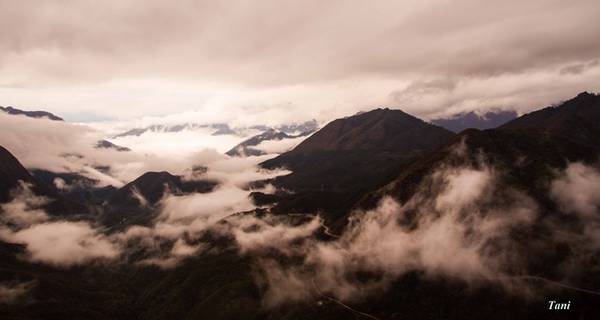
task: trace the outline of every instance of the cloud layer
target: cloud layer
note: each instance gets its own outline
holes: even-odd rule
[[[241,253],[258,257],[259,271],[257,277],[261,283],[266,283],[268,289],[264,302],[269,306],[292,300],[304,300],[322,292],[344,300],[363,298],[377,290],[385,289],[395,280],[410,271],[421,271],[432,277],[442,276],[474,283],[489,281],[501,284],[510,290],[512,284],[506,276],[523,268],[518,251],[519,244],[508,235],[515,229],[530,225],[538,216],[536,203],[522,193],[501,189],[496,179],[497,173],[489,167],[484,169],[442,167],[430,176],[427,186],[437,186],[435,190],[422,190],[403,205],[390,198],[384,198],[376,209],[365,212],[354,212],[350,227],[338,238],[331,241],[318,241],[315,233],[323,226],[319,216],[304,224],[290,223],[275,217],[261,219],[245,216],[228,219]],[[269,258],[269,252],[277,252],[302,263],[289,263],[276,258]],[[359,274],[378,275],[368,280],[360,279]]]
[[[304,1],[300,3],[291,1],[180,1],[175,5],[157,1],[130,0],[118,4],[83,1],[68,5],[58,1],[46,1],[42,4],[32,1],[1,1],[0,84],[1,103],[33,108],[44,107],[73,119],[83,119],[94,113],[96,118],[130,118],[150,115],[159,116],[185,111],[197,121],[212,119],[245,122],[281,122],[314,118],[325,121],[377,106],[392,105],[426,118],[452,112],[495,107],[528,110],[568,98],[583,90],[598,91],[600,46],[595,40],[599,26],[600,5],[594,0],[559,1],[555,0],[506,1],[491,4],[473,0],[449,1],[380,1],[375,4],[356,1]]]
[[[40,207],[49,200],[33,195],[28,186],[23,184],[13,193],[17,196],[10,202],[0,205],[0,222],[0,240],[13,243],[25,244],[27,254],[26,258],[31,261],[44,263],[57,266],[67,266],[114,258],[120,253],[117,245],[112,242],[104,235],[99,232],[87,222],[79,222],[55,220],[51,220]]]

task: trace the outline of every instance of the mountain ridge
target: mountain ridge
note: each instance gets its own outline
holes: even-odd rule
[[[472,128],[481,130],[495,128],[500,126],[518,117],[517,111],[509,110],[493,110],[480,114],[472,111],[455,114],[449,117],[443,118],[439,118],[431,120],[431,123],[445,128],[456,133],[458,133],[466,129]]]
[[[59,121],[64,121],[64,119],[53,114],[49,112],[43,111],[27,111],[15,108],[8,106],[9,107],[4,107],[0,106],[0,111],[4,112],[11,115],[22,115],[33,118],[46,118],[50,120]]]
[[[342,216],[349,208],[349,204],[356,200],[360,194],[386,183],[388,178],[394,176],[408,160],[442,143],[455,134],[398,110],[376,109],[371,111],[332,121],[306,139],[292,150],[260,164],[264,168],[271,169],[282,167],[291,170],[291,174],[275,178],[272,182],[277,187],[292,191],[293,195],[282,194],[273,211],[281,212],[290,211],[306,212],[322,210],[330,213],[330,218],[334,220]]]

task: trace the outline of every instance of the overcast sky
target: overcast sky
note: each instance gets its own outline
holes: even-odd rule
[[[411,1],[215,1],[144,1],[18,1],[0,0],[0,105],[11,105],[25,109],[45,109],[75,121],[110,119],[126,120],[152,116],[175,121],[227,121],[243,123],[277,123],[313,119],[324,121],[381,106],[396,107],[426,119],[466,110],[515,109],[523,112],[569,98],[582,91],[600,91],[600,4],[599,0]]]

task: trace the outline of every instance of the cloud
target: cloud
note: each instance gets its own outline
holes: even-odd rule
[[[562,100],[584,90],[600,90],[598,66],[591,65],[600,55],[600,46],[595,40],[600,6],[593,0],[560,1],[556,0],[506,1],[490,4],[472,0],[450,1],[380,1],[376,4],[310,1],[261,1],[260,5],[243,1],[183,1],[174,6],[158,1],[131,0],[124,4],[100,4],[85,0],[66,7],[59,1],[3,3],[0,13],[0,28],[3,41],[0,45],[0,88],[5,104],[48,108],[60,114],[92,113],[101,118],[128,119],[150,115],[158,117],[173,113],[198,111],[193,119],[219,118],[223,121],[276,122],[315,118],[323,122],[375,106],[390,105],[424,117],[439,116],[449,107],[453,112],[490,107],[516,108],[523,111]]]
[[[253,218],[246,216],[227,219],[232,234],[235,238],[241,253],[258,257],[258,281],[268,287],[264,302],[267,306],[314,297],[317,292],[323,292],[344,300],[361,299],[375,291],[387,288],[394,280],[411,271],[419,270],[431,277],[444,276],[472,283],[490,282],[499,283],[510,290],[514,284],[506,279],[508,274],[523,267],[519,251],[513,252],[519,246],[509,235],[511,230],[532,224],[537,216],[537,206],[533,200],[513,190],[507,190],[498,184],[495,171],[483,165],[482,169],[442,167],[430,176],[420,191],[408,202],[401,204],[389,197],[383,199],[377,208],[366,212],[354,212],[348,229],[334,241],[320,241],[313,236],[323,223],[317,216],[305,223],[287,221],[280,217]],[[260,253],[277,252],[302,263],[291,263],[268,257]],[[359,280],[357,274],[378,274],[373,279]],[[429,190],[428,186],[437,186],[436,190]]]
[[[0,125],[7,133],[0,136],[0,144],[12,152],[24,166],[30,169],[43,169],[55,172],[73,172],[98,181],[98,186],[112,185],[119,187],[148,171],[161,171],[166,170],[174,174],[186,174],[193,166],[216,162],[228,158],[213,148],[213,145],[225,150],[236,144],[243,137],[225,138],[198,133],[158,134],[149,135],[152,143],[146,144],[146,136],[142,134],[141,141],[132,141],[126,146],[130,146],[135,150],[128,152],[119,152],[113,149],[99,149],[94,147],[99,140],[104,139],[105,133],[88,126],[44,119],[37,119],[0,113]],[[204,143],[190,144],[188,140],[204,140]],[[109,167],[108,172],[100,170],[101,167]],[[213,138],[213,142],[205,142]]]
[[[597,191],[600,190],[600,173],[597,168],[576,162],[570,163],[564,171],[560,173],[556,179],[552,181],[550,192],[551,196],[559,205],[564,213],[575,214],[583,226],[583,241],[588,247],[591,245],[591,249],[596,250],[600,247],[600,196]]]
[[[256,165],[272,156],[241,158],[229,157],[212,148],[194,147],[169,139],[171,134],[163,133],[161,143],[157,142],[143,152],[118,152],[114,150],[94,148],[95,143],[102,138],[103,133],[88,126],[55,121],[0,114],[0,123],[9,133],[0,137],[0,144],[7,147],[27,168],[39,168],[57,172],[73,172],[98,181],[98,186],[111,185],[119,187],[147,171],[156,170],[166,170],[190,180],[207,179],[219,182],[219,186],[210,193],[181,195],[165,194],[156,209],[157,218],[151,226],[132,228],[123,233],[105,235],[87,222],[62,221],[58,218],[50,219],[40,207],[48,200],[35,196],[26,185],[15,191],[13,201],[2,205],[3,239],[26,244],[30,260],[57,265],[71,265],[111,259],[127,251],[131,243],[137,241],[136,245],[150,250],[150,255],[165,266],[172,266],[185,256],[193,254],[193,250],[187,250],[180,241],[183,236],[197,237],[207,228],[226,216],[242,211],[251,210],[254,206],[248,195],[248,186],[250,182],[274,177],[287,171],[261,171]],[[173,251],[164,258],[164,254],[153,249],[157,243],[167,243],[174,246]],[[200,176],[195,175],[192,168],[200,165],[208,167],[207,171]],[[147,202],[139,192],[133,192],[143,207]],[[162,148],[166,144],[172,145],[180,153],[173,153]],[[55,183],[58,188],[69,188],[63,181],[56,179]],[[194,248],[197,243],[185,242]],[[109,166],[108,172],[100,167]]]
[[[68,266],[82,264],[98,260],[113,259],[121,253],[118,246],[106,236],[97,231],[88,222],[58,221],[52,221],[48,215],[39,207],[49,200],[34,195],[25,183],[12,192],[15,196],[11,202],[1,205],[2,216],[1,214],[0,239],[8,242],[24,244],[26,248],[26,259],[35,262],[40,262],[58,266]]]
[[[326,227],[320,217],[307,215],[301,218],[294,215],[262,216],[241,215],[228,218],[226,227],[220,230],[233,235],[241,254],[254,257],[257,269],[255,276],[257,283],[265,288],[264,305],[271,308],[287,302],[310,300],[324,294],[345,301],[356,301],[382,291],[408,272],[417,271],[427,277],[459,280],[475,286],[488,283],[498,285],[509,293],[528,296],[546,288],[530,286],[526,281],[533,278],[562,286],[561,282],[576,285],[588,266],[596,264],[595,257],[599,242],[598,235],[600,228],[600,200],[594,191],[600,188],[600,174],[596,168],[573,162],[550,183],[548,193],[561,206],[558,212],[540,214],[537,202],[520,191],[511,188],[504,180],[502,170],[485,164],[485,159],[480,157],[477,166],[457,166],[442,164],[422,182],[413,197],[402,204],[390,197],[383,198],[377,207],[368,211],[356,211],[351,214],[350,222],[345,231],[328,241],[320,240],[318,236]],[[553,266],[545,269],[557,280],[552,280],[530,275],[532,266],[529,257],[534,251],[544,255],[558,246],[569,247],[569,253],[557,258],[553,256]],[[564,214],[576,214],[569,225],[558,219]],[[454,150],[457,157],[465,157],[464,142]],[[529,234],[524,239],[515,234]],[[531,233],[529,228],[536,228],[537,232]]]
[[[278,140],[271,140],[263,141],[256,146],[252,147],[253,149],[257,149],[262,151],[268,154],[278,154],[286,152],[294,148],[308,137],[304,136],[304,137],[300,137]]]
[[[21,181],[20,184],[15,189],[11,191],[12,200],[7,203],[0,204],[2,215],[0,215],[0,222],[7,224],[11,224],[19,226],[29,226],[41,222],[46,221],[48,217],[45,211],[41,207],[49,202],[47,198],[35,195],[30,188],[31,186]]]
[[[128,147],[138,152],[147,153],[154,153],[159,151],[170,154],[174,157],[184,157],[188,155],[191,150],[214,149],[221,153],[225,152],[231,147],[242,141],[245,138],[234,135],[212,135],[213,130],[206,128],[199,128],[192,130],[184,130],[180,132],[156,132],[148,131],[139,136],[128,136],[120,137],[110,140],[115,144]]]
[[[119,252],[118,248],[104,236],[100,234],[88,224],[83,222],[48,222],[40,224],[34,225],[28,228],[13,232],[7,232],[3,230],[1,237],[8,241],[25,244],[28,252],[28,257],[31,261],[46,263],[57,266],[67,266],[87,263],[95,260],[112,259],[118,256]]]
[[[551,187],[551,194],[562,206],[564,210],[573,212],[583,216],[592,216],[597,215],[600,211],[600,194],[596,191],[600,190],[600,173],[595,168],[587,166],[581,163],[570,163],[560,177],[553,181]]]
[[[258,169],[257,164],[269,156],[243,158],[229,157],[222,155],[207,163],[209,169],[203,177],[219,181],[219,186],[210,193],[196,193],[184,195],[175,195],[166,193],[158,204],[157,216],[150,226],[133,226],[121,233],[112,235],[115,240],[128,250],[139,249],[144,250],[148,256],[140,263],[157,265],[164,268],[169,268],[178,264],[182,259],[195,254],[202,250],[203,245],[199,240],[206,232],[220,229],[216,224],[237,213],[254,209],[254,205],[249,196],[248,184],[253,181],[271,178],[287,171],[263,171]],[[169,252],[163,252],[165,247],[171,248]]]
[[[0,283],[0,304],[10,304],[14,303],[20,299],[28,293],[35,284],[34,282],[24,282],[22,283]]]
[[[412,81],[409,85],[390,91],[391,104],[399,106],[406,111],[428,119],[451,116],[458,113],[472,111],[483,111],[495,109],[508,110],[515,110],[521,114],[535,110],[548,105],[555,104],[570,98],[583,91],[599,91],[597,87],[590,83],[600,78],[600,66],[595,63],[596,59],[574,62],[586,66],[580,73],[565,73],[565,68],[571,68],[574,63],[567,63],[542,69],[519,72],[503,72],[488,76],[450,76],[428,75]]]
[[[242,216],[227,220],[233,227],[233,234],[243,254],[259,251],[272,247],[274,243],[278,243],[280,247],[278,250],[283,251],[294,241],[298,239],[306,238],[312,235],[322,226],[322,220],[318,217],[312,219],[307,223],[297,226],[288,226],[282,221],[270,216],[263,218],[256,218],[250,215]]]
[[[69,189],[70,187],[64,180],[64,179],[58,177],[53,180],[53,184],[56,188],[60,190]]]

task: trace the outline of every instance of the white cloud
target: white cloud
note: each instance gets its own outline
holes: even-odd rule
[[[38,196],[33,193],[30,188],[31,186],[21,181],[19,186],[11,192],[13,199],[7,203],[0,204],[0,208],[2,213],[0,216],[0,222],[12,224],[19,226],[27,226],[46,221],[48,217],[45,211],[40,208],[44,205],[47,204],[50,200],[44,197]]]
[[[263,272],[259,273],[259,281],[265,281],[269,288],[265,302],[269,307],[287,301],[309,298],[317,290],[347,301],[363,297],[373,291],[384,288],[397,278],[411,270],[421,270],[431,276],[445,276],[470,282],[492,281],[507,284],[504,275],[507,267],[518,268],[510,251],[512,243],[507,233],[515,227],[531,224],[536,216],[536,205],[532,200],[521,194],[512,191],[502,196],[512,199],[508,204],[497,199],[495,173],[492,169],[452,168],[442,167],[429,177],[430,181],[424,184],[442,186],[432,195],[424,189],[405,204],[400,204],[390,198],[384,198],[376,209],[365,212],[355,212],[350,226],[338,239],[326,242],[317,240],[312,236],[322,223],[317,216],[305,224],[285,223],[285,218],[267,217],[259,219],[245,216],[228,219],[229,227],[237,242],[242,253],[259,256],[261,251],[271,250],[303,260],[301,264],[281,265],[275,260],[260,257],[258,264]],[[366,282],[356,280],[355,273],[364,272],[376,272],[379,277]],[[415,215],[410,224],[401,223],[409,215]]]
[[[104,236],[100,234],[87,223],[79,222],[48,222],[39,224],[14,232],[3,230],[0,236],[4,239],[10,241],[25,244],[31,261],[47,263],[58,266],[66,266],[87,263],[95,260],[112,259],[119,255],[119,249]]]
[[[2,212],[0,230],[0,239],[9,242],[24,244],[26,248],[26,258],[31,261],[45,263],[58,266],[68,266],[86,263],[97,260],[103,260],[115,258],[120,252],[120,248],[106,236],[97,231],[88,222],[53,221],[40,207],[49,201],[42,197],[35,196],[30,190],[28,185],[23,184],[12,192],[16,196],[8,203],[1,205]]]
[[[299,137],[287,139],[277,140],[270,140],[264,141],[257,145],[251,148],[260,150],[268,154],[280,154],[289,151],[295,147],[307,138],[306,136],[302,137]]]
[[[575,214],[583,226],[583,234],[581,235],[586,246],[591,246],[596,251],[600,246],[600,195],[598,191],[600,188],[600,171],[596,168],[577,162],[575,163],[570,163],[567,167],[551,184],[551,197],[557,201],[563,211],[571,214]]]
[[[595,168],[579,163],[570,163],[558,179],[554,180],[551,186],[551,194],[562,205],[564,210],[571,211],[583,216],[594,216],[600,213],[600,177],[600,173]]]

